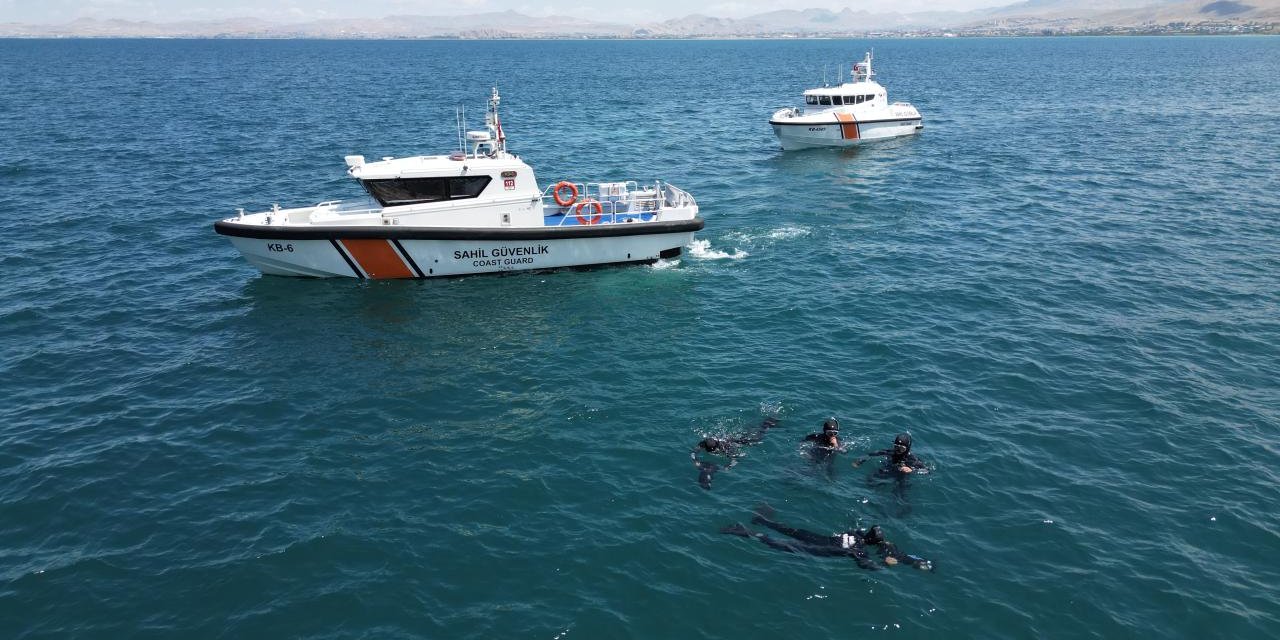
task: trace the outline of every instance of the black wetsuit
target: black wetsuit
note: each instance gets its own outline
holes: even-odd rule
[[[834,468],[835,454],[847,450],[838,442],[838,435],[823,433],[813,433],[806,435],[803,441],[813,443],[809,450],[809,456],[815,464],[824,464],[829,478],[834,474]]]
[[[883,477],[897,477],[903,473],[899,469],[904,466],[912,468],[914,472],[927,473],[925,462],[910,451],[898,453],[891,448],[868,453],[866,458],[881,456],[888,458],[878,471],[877,475]]]
[[[899,563],[931,570],[932,564],[921,558],[903,553],[892,542],[884,541],[872,545],[868,545],[861,530],[840,534],[826,535],[802,529],[789,527],[758,515],[751,522],[772,529],[793,539],[789,540],[777,539],[761,533],[752,533],[740,526],[725,528],[723,532],[746,537],[755,537],[769,547],[783,551],[825,557],[851,557],[862,569],[875,570],[880,568],[868,552],[868,546],[877,547],[877,555],[882,562],[891,557]]]
[[[755,432],[747,435],[724,438],[706,437],[692,448],[690,454],[694,464],[699,470],[699,485],[709,490],[712,478],[717,471],[723,468],[729,468],[735,465],[743,447],[761,442],[768,429],[772,428],[778,424],[777,418],[767,417],[762,422]],[[710,454],[728,457],[728,464],[724,466],[708,461],[698,460],[698,449]]]

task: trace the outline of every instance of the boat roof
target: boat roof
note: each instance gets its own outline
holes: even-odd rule
[[[466,174],[492,174],[508,170],[529,170],[529,166],[517,156],[505,152],[498,157],[479,156],[459,153],[452,155],[419,156],[399,158],[385,158],[380,161],[354,164],[348,171],[351,176],[360,180],[454,176]]]
[[[477,174],[495,175],[499,173],[518,170],[531,171],[530,167],[519,158],[506,150],[506,140],[498,113],[500,98],[498,91],[494,86],[490,97],[484,130],[467,132],[464,139],[473,145],[468,153],[463,145],[462,119],[459,115],[459,150],[448,155],[417,156],[401,158],[385,157],[378,161],[366,163],[364,156],[354,155],[345,158],[350,176],[362,180],[443,177]]]

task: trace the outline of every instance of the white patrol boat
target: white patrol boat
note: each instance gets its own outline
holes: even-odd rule
[[[868,141],[912,134],[923,128],[921,115],[911,104],[902,102],[888,103],[886,89],[874,80],[875,75],[872,69],[872,53],[868,52],[864,60],[852,66],[852,81],[837,86],[805,90],[804,95],[806,107],[802,109],[791,107],[777,110],[770,119],[770,123],[784,150],[835,146],[842,147],[856,145]]]
[[[540,190],[531,167],[509,152],[498,114],[499,95],[496,87],[490,97],[485,130],[466,133],[472,149],[445,156],[422,156],[366,162],[363,156],[347,156],[348,173],[359,182],[370,197],[354,202],[330,201],[311,206],[240,214],[214,223],[215,232],[228,238],[250,263],[266,274],[316,277],[421,278],[533,269],[654,262],[678,256],[704,223],[695,200],[687,192],[660,181],[640,185],[636,182],[579,183],[564,181]]]

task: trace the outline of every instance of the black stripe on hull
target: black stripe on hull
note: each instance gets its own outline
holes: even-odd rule
[[[525,274],[548,273],[563,271],[590,271],[598,269],[617,268],[632,266],[655,264],[660,259],[634,260],[553,267],[495,271],[482,271],[470,273],[462,273],[431,275],[425,275],[413,278],[388,279],[387,282],[412,280],[443,279],[452,279],[479,276],[512,276]],[[663,250],[663,254],[674,252],[675,257],[680,254],[680,248]],[[274,277],[312,277],[302,276],[271,274],[262,274]],[[356,272],[361,279],[365,278]]]
[[[832,126],[844,124],[850,124],[837,121],[825,122],[805,122],[801,123],[793,122],[779,122],[770,120],[769,124],[779,126]],[[856,120],[854,124],[862,125],[882,123],[911,122],[919,122],[923,119],[919,117],[915,118],[886,119],[878,120]]]
[[[405,259],[418,278],[425,278],[425,275],[415,262],[412,257],[397,239],[391,239],[392,243],[399,252],[401,256]]]
[[[578,227],[494,228],[442,228],[381,226],[359,227],[291,227],[248,225],[230,220],[216,221],[214,231],[220,235],[258,239],[302,240],[372,239],[405,240],[520,241],[619,237],[689,232],[695,232],[705,227],[705,221],[699,217],[689,220],[627,224],[619,223]]]
[[[350,258],[339,244],[336,239],[331,238],[330,242],[335,249],[344,260],[357,278],[361,279],[365,278],[364,274],[358,269],[352,259]]]

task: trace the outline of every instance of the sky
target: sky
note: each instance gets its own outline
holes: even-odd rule
[[[823,8],[837,10],[847,7],[877,13],[972,9],[1012,4],[1018,0],[795,0],[786,3],[775,0],[646,0],[621,6],[610,0],[367,0],[357,3],[345,0],[136,0],[0,0],[0,21],[36,24],[61,24],[80,18],[116,19],[162,22],[252,17],[281,22],[299,22],[327,18],[378,18],[390,15],[457,15],[509,10],[536,16],[556,15],[579,16],[586,20],[640,22],[682,17],[694,13],[734,18],[781,9]]]

